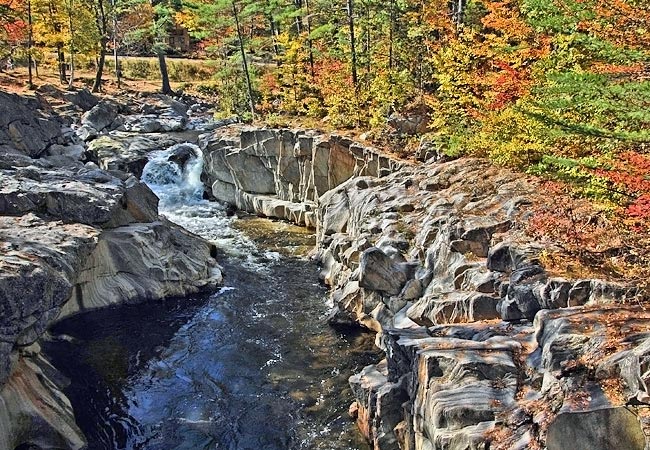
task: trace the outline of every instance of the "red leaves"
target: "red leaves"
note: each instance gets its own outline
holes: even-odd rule
[[[496,61],[492,64],[501,70],[498,76],[492,86],[492,90],[495,94],[495,99],[487,106],[491,110],[498,110],[514,102],[528,93],[530,82],[528,71],[522,69],[516,70],[506,63],[501,61]]]
[[[622,193],[632,198],[632,200],[625,210],[626,214],[629,218],[628,225],[635,231],[639,232],[650,231],[650,157],[639,153],[629,151],[619,155],[618,160],[614,162],[609,169],[598,169],[593,171],[598,175],[605,178],[618,190]]]

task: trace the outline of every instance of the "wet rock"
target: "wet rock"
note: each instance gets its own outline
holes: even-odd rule
[[[101,168],[105,170],[120,170],[134,175],[140,179],[144,167],[148,161],[148,154],[154,151],[191,141],[196,138],[196,134],[188,135],[153,134],[141,135],[134,135],[130,133],[115,132],[108,135],[104,135],[88,143],[88,153],[92,154],[92,159],[98,162]]]
[[[10,378],[0,390],[0,448],[5,449],[25,448],[26,442],[32,443],[35,449],[53,449],[78,450],[86,447],[86,439],[76,424],[72,408],[67,398],[60,393],[64,387],[61,377],[56,376],[57,372],[41,355],[30,357],[21,356]]]
[[[193,146],[189,145],[178,145],[169,157],[169,161],[176,163],[181,168],[185,166],[188,161],[197,157],[197,152]]]

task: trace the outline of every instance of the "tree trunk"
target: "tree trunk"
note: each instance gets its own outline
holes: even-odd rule
[[[61,84],[66,84],[68,80],[67,79],[65,56],[62,43],[57,43],[56,47],[57,49],[57,54],[59,70],[59,76]]]
[[[276,59],[276,64],[280,67],[280,52],[277,40],[278,35],[277,30],[273,16],[269,12],[268,17],[270,26],[270,30],[273,41],[274,52]]]
[[[313,42],[311,38],[312,29],[311,26],[311,15],[309,3],[309,0],[305,0],[305,4],[307,16],[307,26],[308,40],[307,38],[309,55],[310,70],[311,78],[313,79],[315,75],[315,68],[313,48]]]
[[[390,0],[389,12],[390,16],[389,21],[389,53],[388,57],[389,61],[389,71],[392,71],[394,63],[393,64],[394,54],[393,56],[394,51],[393,46],[394,35],[395,13],[395,0]]]
[[[75,62],[74,58],[75,52],[74,40],[75,32],[73,24],[73,0],[69,0],[68,9],[68,14],[70,37],[70,76],[69,80],[68,89],[71,89],[73,85],[74,79]]]
[[[31,0],[27,0],[28,25],[28,89],[34,89],[33,81],[32,64],[33,66],[32,49],[33,34],[32,21],[31,4]]]
[[[371,38],[371,11],[369,6],[366,6],[366,19],[367,23],[366,25],[365,48],[364,50],[366,58],[366,72],[368,76],[371,72],[371,61],[372,57]]]
[[[97,65],[97,69],[94,82],[92,89],[92,92],[99,92],[101,91],[103,71],[105,63],[106,51],[106,40],[107,39],[103,38],[100,43],[101,47],[100,50],[99,59]]]
[[[298,36],[302,31],[302,22],[301,15],[297,14],[294,21],[295,31]],[[297,10],[301,9],[302,7],[302,0],[294,0],[294,4]]]
[[[457,29],[463,24],[466,4],[466,0],[452,0],[451,5],[453,19]]]
[[[97,62],[97,69],[94,83],[92,88],[92,92],[97,92],[101,91],[102,85],[102,79],[106,56],[106,51],[108,40],[108,20],[104,8],[104,0],[98,0],[93,4],[96,6],[95,11],[95,22],[98,32],[101,37],[99,42],[100,48],[99,58]]]
[[[159,50],[157,53],[162,81],[162,86],[161,93],[168,95],[174,95],[173,89],[171,89],[167,67],[164,50]]]
[[[249,105],[253,121],[255,119],[256,112],[255,110],[254,99],[252,85],[247,61],[246,57],[242,32],[239,21],[239,17],[236,5],[234,0],[232,0],[231,3],[232,4],[233,16],[235,21],[239,44],[242,61],[243,68],[245,75],[249,100]]]
[[[117,24],[118,26],[117,14],[115,10],[115,0],[111,0],[113,20],[113,31],[112,29],[113,37],[113,55],[115,66],[115,72],[117,83],[118,88],[121,88],[121,71],[120,64],[118,56],[117,35]]]
[[[354,9],[353,0],[347,0],[347,11],[349,26],[349,32],[351,52],[351,69],[352,81],[356,92],[358,88],[357,59],[356,50],[355,30],[354,21]]]

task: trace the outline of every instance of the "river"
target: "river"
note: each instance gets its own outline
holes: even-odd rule
[[[224,285],[218,292],[107,309],[78,315],[55,325],[44,348],[55,367],[71,380],[65,392],[72,402],[79,425],[89,439],[89,450],[137,449],[160,450],[234,449],[238,450],[311,449],[335,450],[368,448],[346,413],[352,398],[347,378],[378,358],[371,333],[335,331],[325,323],[328,312],[326,289],[319,282],[317,268],[305,255],[314,242],[314,234],[304,229],[253,217],[228,215],[225,206],[202,199],[203,187],[200,181],[202,162],[199,148],[188,146],[196,155],[182,169],[167,159],[177,148],[154,153],[142,176],[160,198],[160,212],[169,219],[214,242],[219,248],[218,258],[225,271]]]

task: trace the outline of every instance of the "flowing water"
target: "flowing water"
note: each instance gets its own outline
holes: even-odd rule
[[[67,319],[52,330],[53,339],[44,347],[56,367],[72,380],[66,392],[73,405],[79,425],[89,438],[89,449],[199,450],[204,449],[319,449],[367,449],[346,412],[352,397],[346,378],[377,358],[370,335],[361,333],[343,334],[327,327],[326,289],[318,283],[317,268],[304,257],[305,250],[313,245],[314,236],[305,229],[255,218],[229,217],[222,205],[203,200],[200,178],[202,163],[199,148],[188,146],[195,155],[182,168],[167,159],[180,150],[176,147],[153,155],[142,177],[161,198],[160,209],[167,218],[216,243],[221,250],[220,258],[226,276],[223,289],[216,293],[95,311]]]

